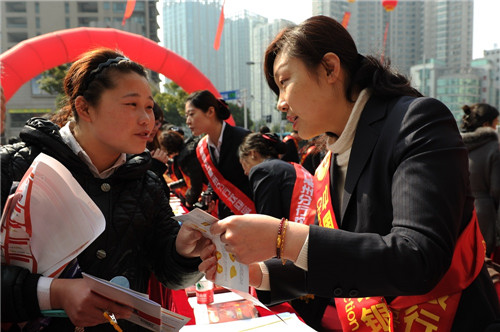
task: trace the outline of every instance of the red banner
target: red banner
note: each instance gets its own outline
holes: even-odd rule
[[[122,22],[122,26],[124,26],[126,22],[126,20],[130,18],[134,10],[136,2],[136,0],[127,0],[127,3],[126,8]]]
[[[225,0],[224,1],[221,9],[221,13],[219,19],[218,25],[214,42],[214,49],[217,50],[218,50],[220,46],[220,42],[224,25],[225,18],[224,15],[224,8]]]

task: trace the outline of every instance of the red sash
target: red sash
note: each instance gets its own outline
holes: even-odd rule
[[[285,142],[285,143],[290,140],[294,140],[293,141],[298,151],[299,147],[298,142],[298,140],[296,140],[293,136],[289,135],[288,135],[284,137],[283,142]]]
[[[313,204],[312,204],[314,196],[314,178],[305,168],[294,162],[290,163],[294,166],[296,175],[296,180],[293,191],[289,218],[291,221],[308,225],[314,223],[315,216],[316,212]]]
[[[301,160],[301,164],[303,164],[305,160],[309,155],[313,153],[316,147],[315,145],[312,145],[308,147],[305,153],[302,153]]]
[[[469,286],[479,273],[484,263],[485,249],[485,244],[479,228],[475,211],[474,210],[471,221],[458,238],[450,267],[438,284],[427,294],[415,296],[398,296],[389,305],[383,297],[359,298],[335,298],[336,306],[342,326],[344,331],[355,331],[359,332],[380,331],[403,332],[407,331],[418,332],[433,332],[450,331],[460,299],[462,290]],[[330,167],[331,151],[325,157],[316,171],[315,178],[315,199],[317,203],[317,213],[320,226],[331,228],[338,228],[330,198]]]
[[[208,147],[208,136],[206,136],[201,139],[196,148],[197,156],[206,175],[213,189],[221,200],[230,208],[233,213],[240,215],[251,213],[256,213],[253,201],[249,198],[240,190],[235,186],[224,178],[218,170],[211,159]]]

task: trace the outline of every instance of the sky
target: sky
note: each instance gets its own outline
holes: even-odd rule
[[[224,9],[226,18],[244,9],[271,19],[275,19],[280,18],[287,19],[295,23],[299,23],[312,15],[311,0],[225,0],[225,5]],[[483,57],[483,50],[489,50],[500,46],[500,21],[499,17],[500,9],[500,0],[474,0],[474,15],[473,38],[473,59]],[[381,1],[379,0],[369,0],[372,1]]]

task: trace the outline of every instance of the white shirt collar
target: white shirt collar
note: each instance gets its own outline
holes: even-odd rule
[[[126,162],[126,154],[122,153],[120,156],[112,166],[102,172],[99,172],[88,155],[85,151],[80,145],[74,136],[72,132],[72,128],[74,128],[75,122],[69,121],[65,126],[60,129],[60,134],[63,140],[78,157],[86,164],[93,175],[98,178],[104,179],[112,175],[116,169],[122,165]]]
[[[223,120],[222,125],[221,132],[216,146],[215,143],[211,141],[210,137],[208,137],[208,146],[214,148],[214,153],[217,163],[219,160],[221,147],[223,139],[223,134],[226,126],[226,122],[224,121]]]

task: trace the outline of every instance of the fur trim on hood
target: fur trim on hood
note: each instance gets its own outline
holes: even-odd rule
[[[489,127],[480,127],[472,132],[462,133],[462,137],[465,144],[468,150],[473,150],[489,142],[494,141],[498,141],[498,134],[493,128]]]

